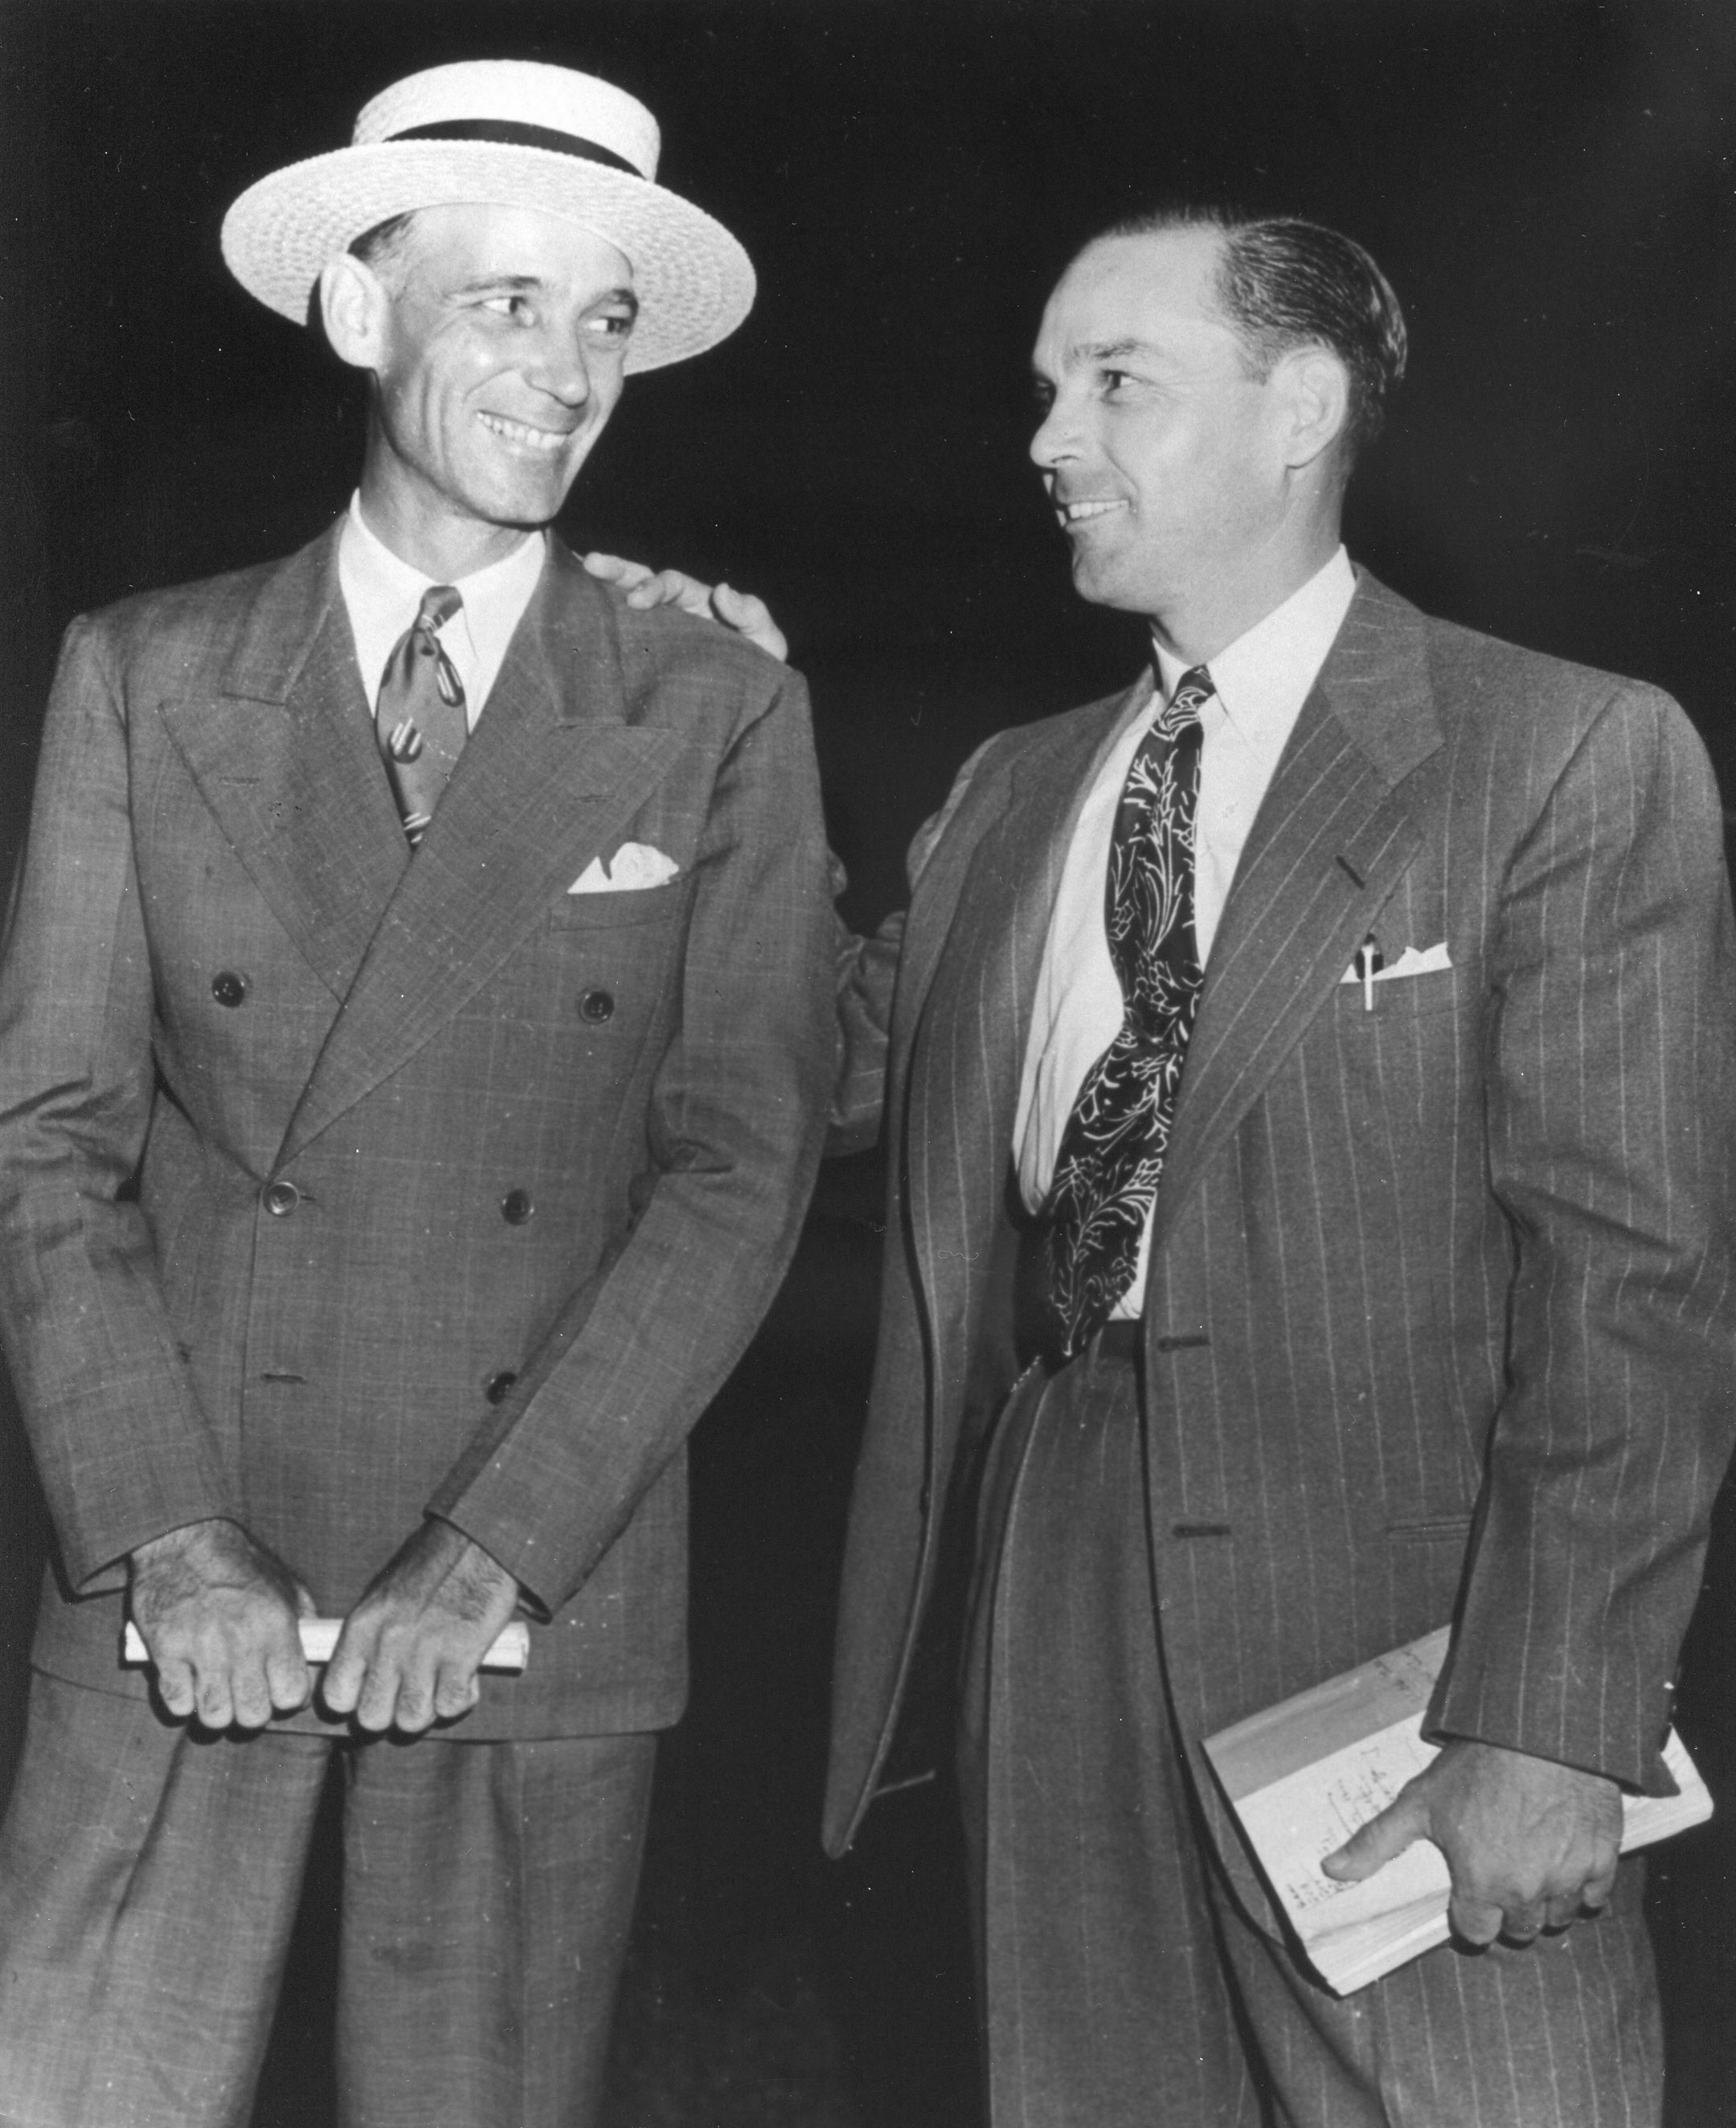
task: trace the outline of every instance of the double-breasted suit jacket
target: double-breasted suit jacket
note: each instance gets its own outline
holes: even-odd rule
[[[1678,709],[1658,693],[1432,621],[1366,577],[1258,810],[1213,946],[1158,1200],[1144,1321],[1151,1541],[1164,1662],[1215,1839],[1252,1917],[1272,1917],[1196,1748],[1215,1729],[1452,1618],[1457,1632],[1431,1717],[1437,1727],[1593,1769],[1656,1792],[1672,1671],[1732,1429],[1732,936],[1716,795],[1700,747]],[[883,1061],[891,1171],[884,1322],[853,1511],[839,1634],[828,1842],[849,1844],[883,1764],[935,1562],[939,1512],[997,1309],[1013,1122],[1034,988],[1063,859],[1096,762],[1144,698],[1144,690],[995,738],[966,766],[939,826],[926,833],[898,963],[896,925],[860,959],[841,1119],[858,1127],[875,1112]],[[1391,969],[1413,948],[1431,968],[1363,986],[1342,980],[1370,933]]]
[[[523,1678],[488,1680],[464,1735],[524,1736],[646,1730],[674,1719],[684,1693],[685,1435],[739,1355],[774,1290],[801,1220],[831,1068],[830,929],[816,779],[801,682],[723,632],[667,612],[635,613],[588,577],[557,543],[421,848],[411,857],[380,762],[336,576],[335,533],[282,563],[133,600],[73,626],[55,685],[0,1005],[0,1280],[6,1346],[59,1540],[34,1651],[39,1666],[111,1692],[144,1689],[117,1666],[125,1557],[140,1541],[204,1516],[231,1516],[281,1555],[326,1613],[342,1613],[427,1512],[445,1516],[517,1576],[543,1624]],[[673,876],[643,891],[568,892],[628,841],[673,860]]]

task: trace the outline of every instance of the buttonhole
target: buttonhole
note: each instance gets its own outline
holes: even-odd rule
[[[1231,1527],[1228,1523],[1197,1522],[1173,1523],[1171,1533],[1178,1539],[1187,1539],[1229,1536],[1232,1534]]]

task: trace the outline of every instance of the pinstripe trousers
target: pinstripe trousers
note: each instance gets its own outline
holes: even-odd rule
[[[1315,1981],[1300,1959],[1244,1918],[1210,1852],[1168,1704],[1153,1588],[1134,1341],[1115,1325],[1058,1375],[1029,1370],[1009,1398],[984,1464],[961,1724],[960,1771],[981,1961],[992,2128],[1656,2128],[1661,2105],[1662,2055],[1655,1978],[1640,1908],[1641,1871],[1627,1861],[1605,1917],[1525,1949],[1436,1950],[1344,2002]]]

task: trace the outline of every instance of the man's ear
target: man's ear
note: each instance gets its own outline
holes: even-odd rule
[[[326,338],[339,358],[350,365],[376,373],[383,367],[388,346],[392,297],[380,278],[364,261],[347,252],[335,256],[323,268],[320,278],[321,312]]]
[[[1342,359],[1325,348],[1311,347],[1296,349],[1279,359],[1287,414],[1286,463],[1296,471],[1320,459],[1344,434],[1349,418],[1349,379]]]

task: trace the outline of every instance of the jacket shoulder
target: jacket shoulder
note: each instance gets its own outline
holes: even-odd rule
[[[694,681],[711,689],[730,691],[767,702],[791,684],[803,685],[794,668],[774,658],[724,625],[668,606],[641,610],[630,606],[621,587],[589,577],[579,563],[564,553],[563,563],[568,577],[575,570],[605,602],[616,630],[630,687],[649,676],[659,681]]]
[[[1371,690],[1420,702],[1450,749],[1447,758],[1518,805],[1549,788],[1584,749],[1619,748],[1636,764],[1670,761],[1678,772],[1700,781],[1711,776],[1705,747],[1687,715],[1665,691],[1649,682],[1522,645],[1449,620],[1429,615],[1364,573],[1341,640],[1347,650],[1342,663],[1336,646],[1327,671],[1358,682],[1366,697]]]
[[[1364,597],[1377,616],[1410,626],[1420,634],[1437,708],[1447,719],[1530,718],[1585,729],[1615,705],[1686,723],[1685,714],[1664,690],[1649,682],[1534,648],[1453,620],[1426,614],[1372,578],[1364,578]]]
[[[216,577],[195,577],[188,583],[169,583],[148,591],[135,591],[80,615],[74,625],[121,643],[188,628],[207,628],[216,615],[243,613],[286,571],[304,565],[321,544],[322,538],[294,555],[280,555],[271,562],[253,562],[245,568],[228,568]]]
[[[83,639],[122,672],[161,667],[183,675],[214,654],[226,656],[235,630],[264,597],[291,577],[307,578],[323,568],[326,533],[296,553],[187,582],[136,592],[76,617],[66,634],[69,646]]]

